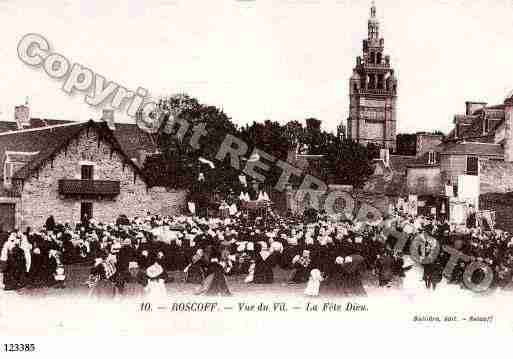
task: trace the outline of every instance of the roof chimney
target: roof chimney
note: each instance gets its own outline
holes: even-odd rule
[[[483,108],[486,107],[487,103],[485,102],[466,101],[465,103],[466,107],[466,115],[473,115],[473,114],[475,111]]]
[[[103,109],[103,111],[102,120],[106,122],[109,129],[113,131],[115,130],[114,111],[113,109]]]
[[[25,127],[30,127],[30,112],[28,104],[28,100],[24,105],[15,106],[15,110],[14,117],[17,124],[17,128],[20,130],[24,128]]]

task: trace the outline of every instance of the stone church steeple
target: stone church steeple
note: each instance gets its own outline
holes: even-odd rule
[[[368,39],[379,39],[379,22],[376,16],[376,7],[374,1],[373,2],[371,8],[369,21],[368,22]]]
[[[377,15],[376,7],[373,1],[370,11],[370,16],[368,22],[368,36],[363,41],[362,54],[356,58],[356,64],[349,82],[350,105],[347,129],[349,138],[363,144],[373,143],[383,148],[388,148],[394,152],[396,145],[396,109],[397,81],[390,63],[390,57],[384,54],[384,39],[379,37],[379,28],[380,24]]]

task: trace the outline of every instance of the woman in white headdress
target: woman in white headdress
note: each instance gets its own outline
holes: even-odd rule
[[[403,259],[404,260],[403,269],[404,276],[402,289],[407,295],[419,294],[425,290],[425,284],[423,280],[424,269],[422,264],[417,262],[412,259],[410,255],[406,255]]]
[[[153,301],[165,301],[167,298],[167,292],[165,284],[167,278],[167,274],[163,267],[157,262],[159,261],[154,261],[154,263],[146,269],[147,284],[145,288],[146,295],[145,296],[148,300]]]
[[[323,280],[322,272],[318,269],[312,269],[310,273],[310,276],[305,289],[305,295],[310,296],[318,296],[319,294],[320,285]]]
[[[292,265],[295,270],[290,280],[291,282],[298,283],[306,283],[311,275],[312,267],[312,261],[310,255],[310,250],[303,250],[302,255],[297,254],[292,260]]]

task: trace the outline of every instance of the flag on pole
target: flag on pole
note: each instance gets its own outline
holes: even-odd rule
[[[188,207],[189,211],[193,214],[195,214],[195,204],[192,202],[188,202]]]
[[[214,163],[213,162],[202,157],[200,157],[198,158],[199,162],[206,164],[212,169],[216,168],[215,167]]]

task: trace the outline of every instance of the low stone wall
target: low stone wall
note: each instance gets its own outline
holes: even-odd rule
[[[480,170],[479,174],[480,178],[480,194],[491,193],[505,193],[513,191],[513,162],[494,161],[488,160],[486,161],[480,161]]]
[[[328,192],[312,191],[312,192],[318,201],[318,209],[322,210],[327,207],[331,207],[335,213],[343,213],[349,207],[356,216],[363,204],[373,207],[383,214],[387,211],[389,204],[397,203],[397,198],[390,197],[382,193],[378,193],[358,191],[347,191],[336,187],[334,188],[330,188]],[[287,205],[293,214],[300,215],[308,208],[315,207],[309,194],[305,194],[301,199],[297,190],[290,190],[286,192],[287,200]],[[331,203],[326,203],[329,194],[334,192],[337,191],[345,193],[352,198],[352,204],[345,204],[345,196],[335,197],[332,196],[331,200],[336,199]]]

